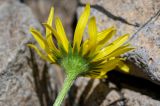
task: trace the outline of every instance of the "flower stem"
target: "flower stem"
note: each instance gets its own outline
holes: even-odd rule
[[[54,106],[60,106],[65,96],[68,92],[73,83],[76,78],[76,76],[67,76],[65,80],[62,88],[58,95],[58,96],[55,101],[53,105]]]

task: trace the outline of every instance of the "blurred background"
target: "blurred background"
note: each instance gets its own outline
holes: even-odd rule
[[[73,85],[62,105],[63,106],[160,106],[160,29],[160,0],[0,0],[0,106],[52,106],[53,103],[63,83],[64,78],[64,74],[59,66],[48,63],[39,58],[35,52],[27,47],[26,44],[30,43],[37,44],[28,30],[31,26],[41,31],[42,35],[45,32],[41,23],[45,22],[47,20],[50,8],[54,5],[55,12],[55,16],[59,16],[63,23],[65,30],[70,41],[72,40],[75,27],[78,19],[86,3],[91,3],[91,16],[95,16],[99,31],[109,27],[114,26],[117,28],[117,33],[115,37],[128,33],[131,35],[129,41],[129,42],[137,48],[133,51],[123,55],[127,59],[126,62],[130,68],[130,74],[125,74],[115,70],[108,72],[108,79],[95,80],[87,78],[78,78]],[[85,37],[87,37],[87,33],[84,33]]]

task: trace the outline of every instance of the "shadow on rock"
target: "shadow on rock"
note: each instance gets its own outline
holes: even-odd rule
[[[160,100],[160,86],[153,83],[145,79],[140,78],[126,74],[121,73],[117,71],[112,71],[108,73],[108,79],[106,79],[116,84],[118,88],[118,89],[122,90],[120,89],[126,88],[140,93],[144,95],[146,95],[156,100]]]
[[[35,54],[31,49],[30,51],[31,55],[30,59],[28,58],[29,65],[33,70],[32,75],[33,73],[34,82],[35,86],[35,90],[38,96],[37,96],[40,102],[41,106],[52,106],[53,102],[53,98],[52,97],[55,92],[52,89],[51,84],[48,77],[49,77],[48,68],[47,64],[45,64],[43,65],[41,71],[38,67],[38,63],[37,63],[35,58]]]

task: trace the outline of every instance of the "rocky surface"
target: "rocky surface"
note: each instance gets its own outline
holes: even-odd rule
[[[124,56],[128,57],[127,62],[131,69],[130,75],[126,75],[115,71],[108,73],[108,79],[98,80],[94,80],[87,78],[79,78],[76,80],[62,106],[160,106],[160,85],[159,87],[160,79],[160,54],[160,41],[159,37],[160,21],[159,17],[160,13],[159,10],[160,4],[159,0],[118,0],[120,1],[114,0],[111,1],[107,0],[80,0],[77,11],[78,15],[83,10],[84,4],[90,2],[91,4],[91,14],[96,16],[99,31],[113,25],[117,27],[118,31],[116,36],[118,36],[127,33],[131,34],[130,42],[138,48],[134,51],[127,54]],[[49,10],[51,5],[54,5],[55,9],[55,14],[60,16],[67,32],[70,37],[72,34],[75,26],[76,16],[74,16],[78,0],[71,0],[70,4],[67,0],[60,1],[60,0],[39,0],[1,0],[0,3],[0,71],[0,106],[52,106],[59,89],[63,83],[64,77],[58,66],[47,63],[40,59],[34,51],[26,46],[27,43],[37,43],[33,39],[28,30],[31,25],[43,33],[43,29],[40,23],[45,21],[47,18]]]
[[[87,84],[83,85],[79,84],[77,80],[76,82],[77,86],[76,87],[78,92],[80,88],[86,88],[87,92],[81,95],[87,94],[92,91],[93,93],[89,94],[89,99],[84,96],[82,98],[82,104],[88,106],[160,106],[160,97],[156,94],[159,94],[160,84],[160,44],[159,46],[160,41],[159,37],[160,31],[160,1],[158,0],[127,0],[129,1],[122,0],[116,1],[118,0],[80,0],[77,11],[78,16],[79,16],[86,3],[91,2],[91,16],[96,16],[96,19],[99,31],[112,26],[117,26],[117,37],[126,33],[130,33],[131,35],[129,42],[137,48],[135,50],[124,55],[127,59],[127,62],[130,67],[130,75],[119,74],[115,76],[118,72],[112,73],[110,77],[109,73],[109,82],[101,82],[94,87],[95,90],[91,89],[93,87]],[[109,86],[110,83],[115,86],[113,88]],[[93,86],[96,81],[92,81]],[[88,86],[90,90],[88,90],[86,86]],[[86,82],[83,79],[82,82]]]
[[[126,89],[124,89],[123,88],[122,93],[124,96],[125,99],[126,97],[126,103],[125,101],[126,106],[159,106],[160,102],[160,101],[155,100],[150,97],[147,96],[137,92]]]
[[[19,1],[7,0],[6,1],[0,2],[0,33],[1,31],[0,38],[0,106],[48,106],[52,104],[56,94],[55,88],[57,87],[54,82],[56,77],[53,77],[54,71],[55,72],[56,68],[51,68],[49,64],[47,64],[37,56],[37,54],[31,50],[25,45],[30,42],[35,43],[32,39],[33,39],[29,32],[29,27],[32,26],[42,31],[42,27],[38,21],[34,16],[31,11],[31,9],[26,6],[27,5],[21,4]]]
[[[12,0],[6,0],[4,1],[0,1],[0,33],[1,31],[0,40],[0,97],[0,106],[50,106],[53,104],[55,97],[58,93],[58,89],[60,89],[63,82],[63,73],[60,72],[60,68],[54,65],[49,64],[40,59],[34,51],[30,49],[25,45],[28,43],[35,43],[35,41],[29,32],[29,27],[32,26],[39,30],[43,33],[43,29],[40,22],[45,21],[48,15],[50,7],[53,4],[48,0],[48,2],[38,1]],[[62,17],[66,19],[64,24],[72,33],[71,26],[71,21],[73,17],[75,9],[70,9],[70,13],[66,13],[66,8],[76,8],[76,2],[70,7],[69,5],[63,6],[67,3],[66,2],[60,3],[61,8],[56,5],[61,14],[60,17],[64,13]],[[54,0],[55,4],[59,4],[59,1],[55,1]],[[36,17],[41,17],[38,21]],[[38,8],[40,9],[40,12],[37,12]],[[33,12],[38,14],[34,15],[33,16]],[[44,6],[47,7],[48,8],[44,8]],[[50,4],[50,6],[47,5]]]
[[[158,0],[151,0],[153,1],[147,0],[127,0],[129,1],[119,0],[120,1],[115,0],[109,1],[111,0],[80,0],[79,4],[78,13],[79,14],[86,3],[89,2],[91,3],[91,15],[92,15],[96,16],[98,28],[99,28],[99,31],[111,26],[116,26],[118,31],[117,32],[117,36],[122,35],[126,33],[130,33],[131,37],[129,42],[136,47],[136,50],[125,55],[128,57],[128,64],[129,64],[131,68],[131,74],[136,76],[145,78],[155,83],[160,84],[160,44],[160,36],[159,38],[160,30],[160,7],[160,1]]]
[[[69,98],[70,104],[69,106],[159,106],[160,104],[160,95],[159,97],[160,90],[159,92],[160,87],[157,85],[146,80],[139,78],[138,79],[134,77],[126,75],[121,74],[123,73],[117,73],[116,71],[114,72],[109,73],[109,78],[106,80],[94,80],[87,78],[78,78],[75,82],[69,94],[70,94]]]

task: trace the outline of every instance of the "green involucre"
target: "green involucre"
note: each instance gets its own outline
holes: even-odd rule
[[[70,76],[75,76],[76,77],[81,74],[87,71],[89,68],[87,60],[86,60],[78,54],[76,53],[72,53],[74,54],[66,55],[66,57],[64,57],[61,61],[61,65],[64,69],[65,73]]]

